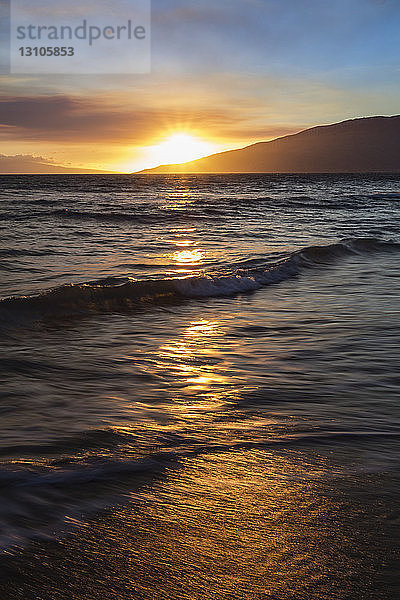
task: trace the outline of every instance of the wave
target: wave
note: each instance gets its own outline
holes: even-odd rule
[[[58,204],[59,200],[54,198],[50,199],[45,198],[41,198],[39,199],[29,200],[29,204],[31,205],[48,206],[52,206]]]
[[[94,460],[78,466],[71,465],[65,468],[54,466],[46,468],[1,468],[0,473],[0,486],[2,493],[2,502],[0,508],[0,550],[23,547],[30,541],[36,539],[54,539],[61,530],[68,526],[82,525],[87,517],[116,504],[121,504],[127,499],[134,489],[138,489],[144,484],[163,474],[166,468],[171,469],[177,464],[172,455],[165,453],[134,460]]]
[[[165,473],[185,466],[186,460],[208,455],[237,452],[296,448],[325,445],[331,446],[356,443],[363,440],[381,443],[382,439],[397,439],[400,435],[398,431],[329,431],[305,432],[257,441],[245,441],[228,444],[200,444],[196,447],[187,446],[156,452],[137,458],[93,458],[52,461],[46,466],[32,466],[28,468],[20,463],[1,467],[0,472],[0,487],[2,491],[2,502],[0,508],[0,549],[5,550],[14,547],[22,547],[32,539],[54,539],[61,530],[83,524],[91,514],[133,499],[132,492],[136,492],[137,499],[141,487],[153,482],[155,478],[162,477]],[[292,478],[298,476],[290,474],[271,475],[267,478]],[[374,469],[368,466],[370,472]]]
[[[193,440],[188,439],[188,445],[167,450],[162,450],[137,458],[89,458],[77,461],[75,459],[59,461],[46,467],[33,467],[28,469],[21,467],[0,467],[0,488],[33,488],[41,486],[54,486],[58,488],[101,481],[106,482],[124,475],[128,476],[144,473],[155,474],[179,464],[183,460],[211,454],[227,453],[245,450],[255,450],[282,446],[286,448],[319,444],[336,444],[357,442],[365,438],[377,440],[400,437],[400,431],[352,430],[333,431],[323,430],[310,432],[306,431],[293,434],[281,435],[257,441],[240,441],[226,444],[222,443],[204,443],[193,444]],[[97,430],[93,434],[87,433],[88,447],[92,448],[89,441],[97,441],[100,436],[107,446],[111,441],[117,443],[126,442],[129,446],[132,441],[131,436],[111,430]],[[62,444],[61,449],[75,450],[82,447],[79,443],[77,447]],[[68,442],[74,442],[72,437]],[[63,467],[57,466],[64,463]]]
[[[400,193],[396,192],[389,192],[385,193],[378,193],[370,195],[369,198],[376,200],[400,200]]]
[[[304,248],[274,263],[247,269],[241,269],[225,274],[219,272],[183,278],[171,278],[139,281],[132,278],[116,277],[58,287],[37,295],[8,297],[0,301],[0,317],[8,319],[11,313],[34,313],[35,317],[69,315],[96,312],[108,312],[132,310],[149,305],[180,301],[184,299],[226,296],[255,291],[267,285],[278,283],[300,274],[311,268],[321,268],[336,261],[353,255],[383,252],[392,252],[400,250],[400,244],[373,238],[355,238],[324,246],[312,246]]]
[[[154,212],[128,212],[112,211],[108,212],[102,211],[82,211],[64,208],[52,211],[50,215],[62,218],[74,219],[79,221],[86,220],[116,223],[123,222],[121,223],[129,222],[141,224],[145,224],[175,221],[190,221],[209,218],[207,214],[203,214],[203,211],[194,211],[188,212],[184,209],[180,210],[161,210]],[[219,211],[215,212],[210,212],[214,218],[218,218],[218,215],[222,212]]]
[[[56,251],[46,250],[20,249],[15,248],[5,248],[0,250],[0,258],[5,257],[7,258],[12,257],[33,257],[54,255],[58,255],[61,253]]]

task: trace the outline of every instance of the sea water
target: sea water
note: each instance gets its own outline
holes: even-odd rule
[[[4,556],[1,598],[234,598],[395,598],[400,588],[395,565],[399,530],[400,402],[400,227],[399,223],[400,177],[393,175],[348,175],[90,176],[5,176],[1,177],[0,310],[1,339],[0,544]],[[62,579],[68,562],[72,580]]]

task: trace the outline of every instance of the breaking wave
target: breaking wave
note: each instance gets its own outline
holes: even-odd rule
[[[373,238],[355,238],[324,246],[312,246],[301,249],[276,262],[253,268],[236,270],[222,274],[218,272],[183,278],[171,278],[140,281],[132,278],[116,277],[76,284],[61,286],[36,295],[7,297],[0,301],[0,316],[7,318],[15,311],[33,313],[38,317],[49,315],[74,314],[97,312],[111,312],[121,310],[130,310],[150,304],[159,304],[183,299],[227,296],[254,291],[271,284],[278,283],[300,274],[310,268],[321,268],[336,261],[353,255],[380,252],[391,252],[400,250],[400,244]]]
[[[3,500],[0,509],[0,552],[8,549],[24,547],[30,541],[36,539],[55,539],[59,531],[76,526],[82,527],[91,514],[115,505],[122,505],[126,499],[133,500],[132,491],[140,492],[141,487],[149,484],[169,470],[183,467],[185,461],[199,456],[234,452],[246,450],[267,450],[273,448],[299,448],[303,446],[352,444],[355,440],[366,439],[378,442],[389,437],[398,438],[400,432],[382,431],[330,431],[310,432],[306,431],[298,434],[280,436],[259,441],[240,442],[227,444],[201,444],[197,447],[178,448],[156,452],[142,457],[121,459],[115,458],[87,459],[83,461],[54,461],[47,467],[33,466],[28,469],[20,465],[0,468],[0,484]],[[277,476],[272,475],[266,477],[272,479]]]

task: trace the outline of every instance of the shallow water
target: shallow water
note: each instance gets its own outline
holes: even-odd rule
[[[107,598],[233,598],[390,598],[399,591],[395,570],[400,425],[399,370],[400,305],[398,204],[400,193],[398,176],[260,176],[195,177],[4,177],[1,201],[3,218],[1,304],[2,324],[0,478],[3,499],[0,507],[1,544],[5,552],[18,552],[17,575],[7,579],[7,563],[2,597],[36,598],[39,588],[44,598],[94,598],[108,590]],[[81,566],[74,565],[75,596],[68,595],[60,573],[71,549],[82,536]],[[92,576],[90,566],[99,554],[102,537],[118,556]],[[43,587],[33,575],[38,559],[55,568],[54,574],[38,569],[47,583]],[[81,590],[80,577],[90,578],[89,592]],[[57,539],[56,546],[31,540]],[[129,557],[130,576],[121,574]],[[108,566],[115,574],[109,578],[101,571]]]

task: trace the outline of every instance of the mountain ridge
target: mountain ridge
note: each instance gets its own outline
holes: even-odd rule
[[[161,165],[154,168],[139,171],[143,174],[205,173],[322,173],[355,172],[400,172],[400,115],[355,118],[327,125],[319,125],[291,134],[268,141],[257,142],[234,150],[228,150],[185,163],[179,164]]]

